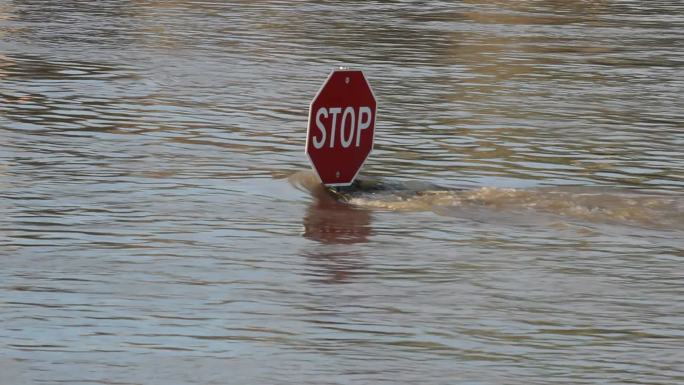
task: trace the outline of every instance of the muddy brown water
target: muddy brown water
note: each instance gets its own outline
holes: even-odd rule
[[[684,7],[679,1],[389,2],[3,1],[0,10],[0,384],[682,384],[684,380]],[[364,69],[380,104],[376,148],[360,176],[366,187],[337,196],[320,188],[303,152],[308,104],[331,69],[340,65]]]

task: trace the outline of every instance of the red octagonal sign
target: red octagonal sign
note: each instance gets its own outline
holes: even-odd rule
[[[305,151],[322,183],[328,186],[346,186],[352,183],[373,148],[376,112],[376,99],[362,71],[356,70],[339,69],[332,72],[310,105],[306,147]]]

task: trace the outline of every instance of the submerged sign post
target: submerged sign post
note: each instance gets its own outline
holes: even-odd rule
[[[376,99],[362,71],[340,68],[331,73],[311,103],[310,107],[305,151],[313,167],[323,184],[327,186],[348,186],[352,183],[373,148],[376,112]]]

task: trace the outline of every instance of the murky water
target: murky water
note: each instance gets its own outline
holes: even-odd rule
[[[530,2],[349,2],[3,1],[0,10],[0,384],[624,384],[680,384],[684,382],[684,7],[679,1],[548,1]],[[318,186],[303,153],[308,104],[331,69],[341,64],[365,69],[380,105],[376,149],[361,175],[366,188],[336,196]]]

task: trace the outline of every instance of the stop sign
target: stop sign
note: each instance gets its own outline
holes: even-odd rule
[[[310,108],[305,152],[322,183],[327,186],[346,186],[352,183],[373,148],[376,111],[376,101],[372,91],[362,71],[358,70],[338,69],[331,73],[311,103]]]

